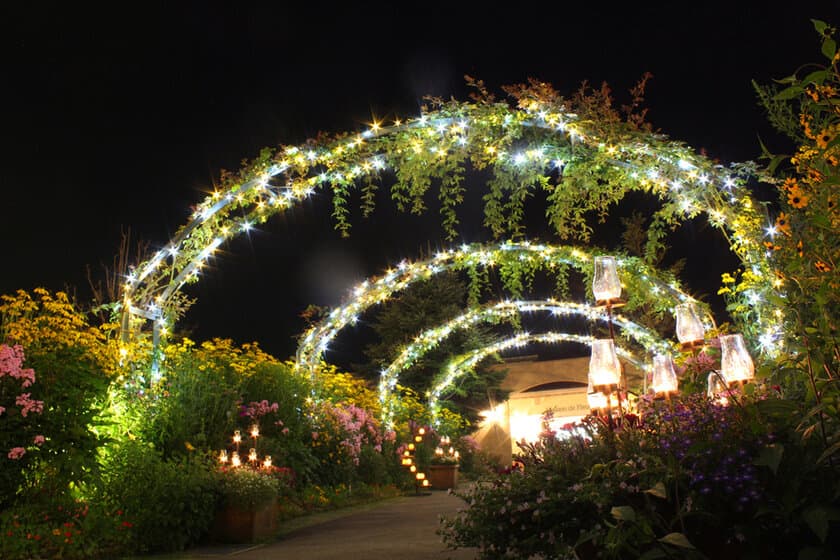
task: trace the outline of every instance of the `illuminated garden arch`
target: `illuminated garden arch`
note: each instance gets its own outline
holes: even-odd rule
[[[126,278],[121,305],[123,339],[128,339],[150,321],[156,341],[184,310],[183,286],[198,280],[201,270],[222,244],[322,189],[331,191],[337,228],[349,232],[348,199],[351,189],[360,185],[363,213],[370,214],[382,172],[395,174],[390,196],[402,210],[420,213],[425,210],[424,196],[436,180],[445,230],[451,239],[456,233],[457,207],[463,197],[462,181],[467,168],[492,170],[485,197],[485,225],[497,236],[523,234],[523,201],[535,187],[547,191],[547,222],[559,237],[588,241],[587,213],[605,213],[608,206],[634,190],[653,194],[663,202],[649,226],[648,250],[655,252],[668,229],[702,213],[727,237],[731,248],[744,264],[729,306],[741,329],[765,351],[773,351],[782,337],[780,309],[775,305],[778,285],[761,245],[765,236],[775,234],[743,183],[752,170],[748,165],[726,168],[632,122],[624,122],[612,108],[591,101],[597,97],[564,99],[545,83],[509,88],[517,106],[499,102],[482,90],[476,102],[440,102],[419,117],[385,127],[377,123],[360,133],[340,133],[296,146],[267,149],[236,173],[223,175],[218,189],[197,206],[188,223],[181,227],[168,244]]]
[[[453,358],[443,369],[442,376],[430,391],[429,400],[429,408],[433,421],[437,418],[439,411],[439,401],[458,379],[474,369],[482,361],[492,355],[512,348],[523,347],[531,343],[550,343],[571,342],[591,346],[596,338],[586,335],[551,331],[543,333],[519,333],[513,336]],[[641,371],[647,371],[647,365],[633,353],[616,343],[616,352],[618,356]]]
[[[390,424],[394,415],[391,397],[397,386],[399,374],[409,367],[454,331],[464,329],[481,322],[499,322],[517,317],[520,313],[545,311],[558,316],[576,316],[595,321],[607,321],[612,320],[625,336],[642,346],[647,353],[663,353],[675,350],[674,345],[663,339],[656,333],[619,314],[613,314],[611,320],[603,308],[572,302],[560,302],[556,300],[544,300],[540,301],[505,301],[487,305],[477,309],[472,309],[440,326],[426,330],[415,338],[413,342],[401,348],[397,358],[381,372],[379,387],[379,396],[385,422]],[[575,338],[572,342],[581,342]]]
[[[520,243],[506,242],[499,245],[463,245],[458,248],[439,252],[432,258],[415,262],[404,261],[381,276],[367,280],[355,288],[352,299],[343,305],[332,310],[325,319],[310,329],[304,336],[297,352],[296,362],[299,367],[314,373],[320,367],[321,359],[329,344],[343,328],[355,322],[361,314],[372,306],[388,300],[395,292],[403,290],[415,282],[427,279],[442,272],[453,270],[473,271],[495,267],[500,268],[500,276],[509,280],[506,284],[517,298],[522,293],[523,277],[538,269],[551,271],[563,267],[573,268],[591,277],[593,257],[601,252],[589,252],[577,247],[549,245],[525,242]],[[642,259],[631,257],[619,257],[617,261],[620,277],[627,290],[629,308],[648,302],[657,311],[670,313],[676,304],[692,300],[710,316],[705,305],[685,293],[673,277],[645,265]]]

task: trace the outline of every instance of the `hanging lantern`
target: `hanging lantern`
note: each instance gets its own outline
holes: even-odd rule
[[[620,298],[622,290],[621,284],[617,273],[615,257],[609,256],[596,256],[594,259],[593,292],[596,301],[596,305],[600,306],[605,305],[615,306],[618,304],[623,303]]]
[[[732,335],[723,335],[719,337],[721,346],[721,373],[727,383],[732,383],[736,382],[741,383],[748,381],[754,378],[754,364],[746,348],[742,334],[734,334]]]
[[[655,394],[668,394],[678,391],[678,386],[677,377],[674,369],[673,362],[670,355],[656,355],[653,359],[653,368],[651,384],[652,389]]]
[[[621,368],[620,363],[617,357],[613,341],[610,339],[600,339],[592,342],[591,349],[591,354],[589,366],[589,382],[595,390],[604,387],[611,387],[619,384],[621,372]]]
[[[676,317],[676,334],[683,350],[687,350],[699,347],[704,344],[705,333],[705,329],[697,314],[694,302],[687,302],[677,305],[675,309]]]
[[[712,372],[708,375],[707,382],[707,396],[711,401],[723,406],[727,406],[728,402],[726,395],[727,388],[720,374],[716,372]]]

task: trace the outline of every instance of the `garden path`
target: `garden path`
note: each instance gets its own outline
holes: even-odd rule
[[[299,559],[334,560],[386,559],[412,560],[473,560],[477,552],[473,549],[447,550],[436,533],[439,514],[452,514],[465,502],[442,491],[435,491],[425,495],[400,497],[347,513],[334,512],[337,516],[293,530],[283,535],[281,540],[264,544],[194,549],[180,555],[166,557],[175,560],[195,560],[213,558],[234,558],[238,560],[295,560]]]

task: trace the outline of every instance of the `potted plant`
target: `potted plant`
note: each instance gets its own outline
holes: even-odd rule
[[[273,536],[277,529],[277,501],[281,483],[275,476],[261,470],[242,466],[240,467],[219,467],[217,479],[220,499],[212,531],[211,538],[224,542],[251,542]]]
[[[440,446],[436,448],[430,464],[430,482],[432,487],[438,489],[451,489],[457,488],[460,453],[452,447],[445,448],[451,443],[447,436],[443,436],[440,441]]]

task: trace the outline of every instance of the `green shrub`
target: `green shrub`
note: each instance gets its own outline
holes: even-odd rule
[[[213,519],[217,500],[217,492],[210,459],[198,456],[177,460],[166,460],[149,445],[136,442],[127,442],[109,450],[103,461],[102,484],[96,490],[96,499],[132,524],[128,547],[133,552],[150,552],[180,550],[196,542],[205,534]]]
[[[63,496],[51,496],[51,503],[33,502],[20,504],[14,508],[0,512],[0,558],[8,560],[27,560],[35,558],[61,558],[69,560],[109,559],[125,554],[133,525],[115,512],[108,511],[95,502],[84,502]]]

